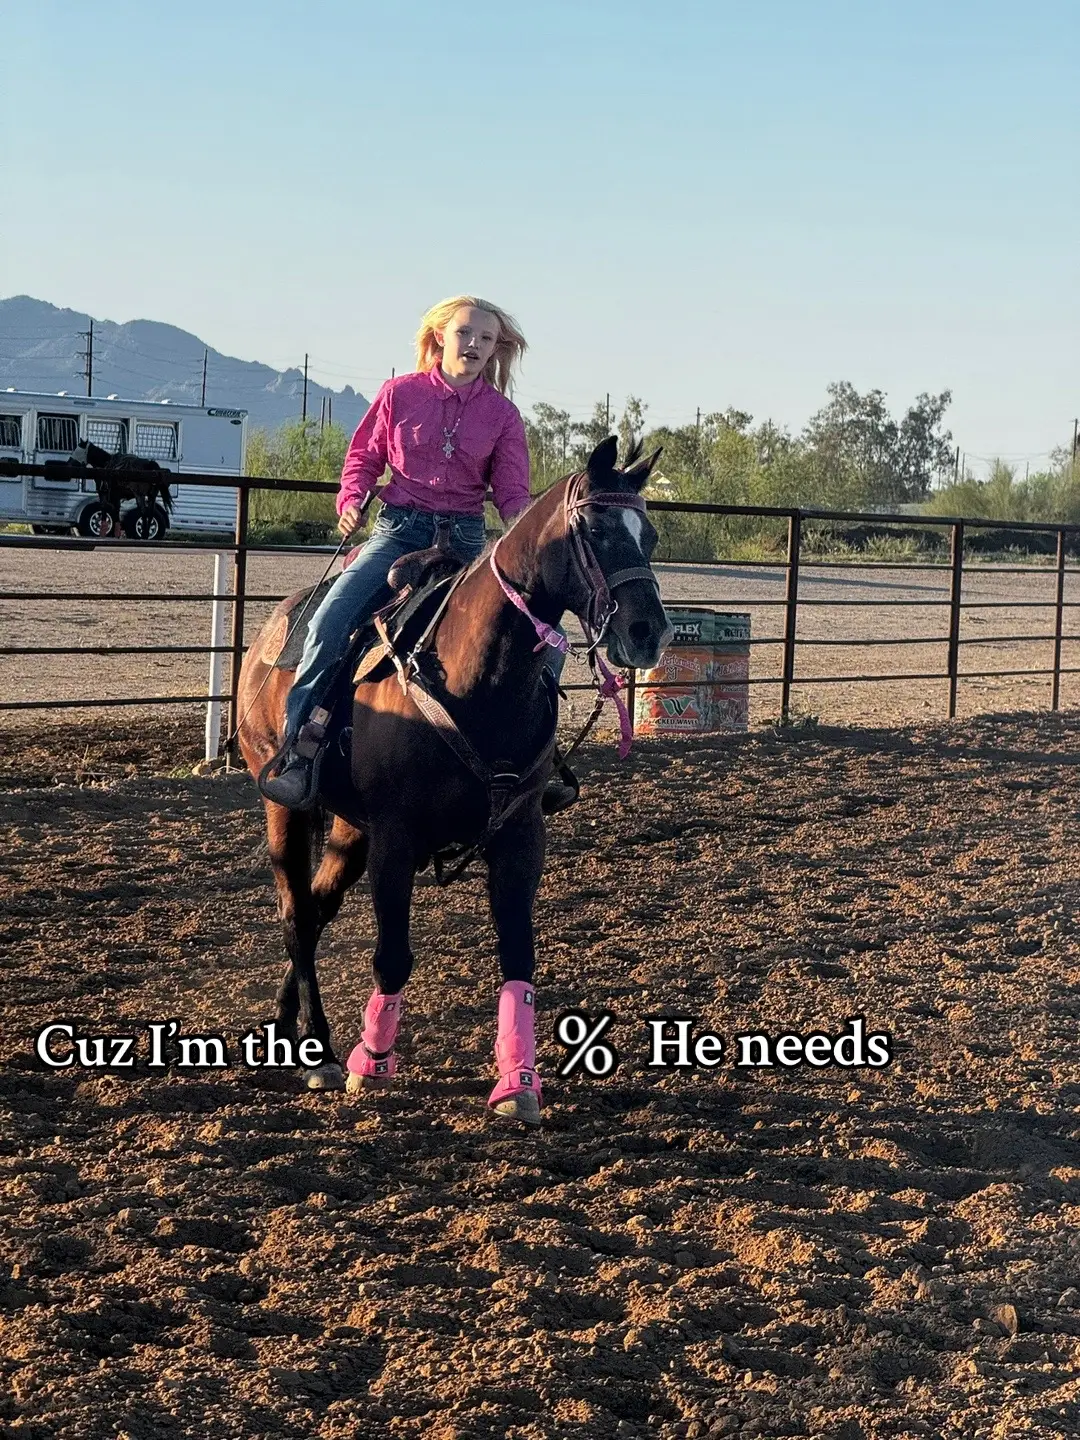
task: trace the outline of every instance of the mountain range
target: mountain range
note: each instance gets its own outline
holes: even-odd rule
[[[200,404],[206,352],[206,405],[248,410],[250,426],[272,430],[302,416],[303,372],[300,368],[278,371],[267,365],[223,355],[189,332],[154,320],[135,320],[120,324],[94,317],[92,394],[143,400],[168,399],[174,403]],[[90,316],[26,296],[0,299],[0,392],[7,388],[54,393],[85,394],[85,338]],[[349,386],[338,392],[308,381],[307,415],[318,420],[324,396],[329,399],[333,420],[350,434],[368,408],[368,400]]]

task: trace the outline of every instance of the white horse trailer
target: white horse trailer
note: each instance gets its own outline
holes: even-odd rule
[[[237,478],[245,472],[247,411],[158,402],[24,392],[11,389],[0,392],[0,458],[36,465],[69,460],[75,447],[86,440],[112,453],[125,453],[155,460],[163,468],[181,477],[185,472]],[[0,522],[28,522],[37,534],[75,531],[90,536],[102,534],[104,517],[93,478],[5,476],[0,468]],[[169,485],[173,500],[171,517],[157,504],[146,538],[161,538],[170,524],[182,531],[234,532],[237,494],[235,488],[186,485],[179,479]],[[121,511],[121,521],[127,534],[137,534],[134,501]]]

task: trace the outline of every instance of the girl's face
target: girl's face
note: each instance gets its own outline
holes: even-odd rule
[[[467,385],[481,374],[494,353],[499,337],[499,324],[497,318],[489,312],[470,306],[462,306],[457,310],[444,330],[434,330],[435,338],[443,350],[441,368],[444,375],[453,385]]]

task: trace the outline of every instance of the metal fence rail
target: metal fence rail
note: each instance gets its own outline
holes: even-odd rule
[[[790,718],[792,686],[947,680],[949,717],[955,717],[959,681],[1000,676],[1050,677],[1052,711],[1059,708],[1061,676],[1080,673],[1080,667],[1061,665],[1063,644],[1074,638],[1063,631],[1064,612],[1080,605],[1064,598],[1065,576],[1080,573],[1080,565],[1066,566],[1067,543],[1080,533],[1080,525],[729,505],[650,500],[652,511],[782,520],[787,525],[786,553],[782,559],[701,561],[711,567],[755,568],[783,572],[784,597],[746,601],[753,607],[783,608],[783,634],[749,640],[753,647],[782,646],[779,676],[757,676],[737,683],[780,685],[782,720]],[[213,608],[211,642],[206,645],[164,645],[0,646],[0,656],[180,654],[205,654],[213,666],[207,694],[35,701],[0,700],[0,711],[65,709],[189,703],[228,704],[228,731],[235,727],[247,604],[277,602],[281,595],[249,592],[246,584],[249,555],[334,555],[334,546],[265,545],[250,540],[250,497],[253,490],[337,494],[337,485],[256,477],[245,478],[184,474],[183,484],[233,488],[238,492],[234,541],[147,541],[0,534],[0,550],[82,551],[115,547],[213,554],[219,557],[212,591],[168,593],[0,590],[0,600],[24,602],[210,603]],[[920,599],[822,599],[799,593],[804,570],[880,570],[882,562],[855,560],[807,560],[802,553],[808,521],[949,531],[949,561],[888,564],[889,569],[948,573],[949,596]],[[1053,600],[963,600],[963,579],[982,567],[964,565],[964,535],[979,529],[1050,533],[1056,537],[1055,561],[1041,572],[1056,581]],[[948,634],[916,637],[798,638],[799,609],[823,607],[948,608]],[[945,670],[895,674],[796,675],[798,648],[825,646],[868,647],[900,644],[946,646]],[[964,610],[1004,608],[1053,610],[1053,630],[1041,635],[961,637],[960,620]],[[1053,644],[1053,664],[1046,668],[964,671],[959,666],[962,646],[1016,642]],[[66,465],[24,465],[0,460],[0,475],[93,478],[93,471]],[[993,566],[993,574],[1033,574],[1031,567]],[[665,689],[695,689],[712,682],[663,683]],[[229,684],[225,687],[219,660],[230,656]],[[682,604],[730,603],[713,596]],[[232,607],[227,641],[223,630],[225,607]],[[630,690],[655,688],[630,676]],[[231,582],[226,589],[223,568],[231,559]]]

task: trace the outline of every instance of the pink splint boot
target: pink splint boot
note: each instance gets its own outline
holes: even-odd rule
[[[349,1076],[346,1087],[354,1091],[359,1088],[378,1087],[389,1083],[396,1071],[396,1057],[393,1049],[401,1016],[402,1004],[402,992],[388,996],[375,991],[369,999],[365,1013],[365,1024],[360,1043],[349,1054],[346,1066]]]
[[[498,1007],[498,1035],[495,1048],[495,1056],[500,1078],[488,1099],[488,1104],[498,1115],[532,1124],[540,1124],[541,1080],[535,1068],[534,987],[525,981],[507,981],[500,989]]]

